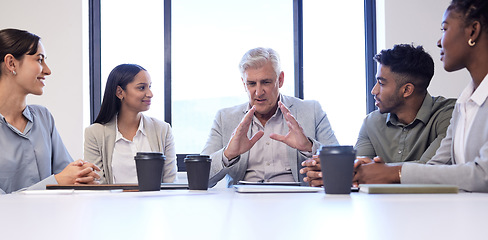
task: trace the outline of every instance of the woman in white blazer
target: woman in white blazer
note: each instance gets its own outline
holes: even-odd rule
[[[105,184],[124,183],[137,183],[137,176],[134,158],[137,152],[162,152],[166,158],[163,173],[163,182],[175,182],[177,170],[175,148],[171,128],[169,124],[151,117],[145,116],[141,113],[150,109],[152,95],[151,86],[151,79],[147,71],[139,65],[133,64],[121,64],[113,69],[108,78],[100,111],[98,116],[94,123],[85,130],[84,159],[94,164],[102,170],[100,182]]]

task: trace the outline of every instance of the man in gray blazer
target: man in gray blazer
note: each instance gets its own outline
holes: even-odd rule
[[[280,94],[279,90],[284,84],[284,74],[280,67],[279,55],[271,48],[256,48],[248,51],[243,57],[240,64],[241,79],[249,98],[249,102],[244,104],[220,110],[216,116],[209,137],[202,153],[211,156],[212,160],[209,183],[211,187],[227,175],[227,186],[230,187],[242,180],[254,182],[301,182],[304,178],[298,174],[299,163],[312,156],[321,145],[334,145],[338,143],[325,113],[317,101],[303,100]]]

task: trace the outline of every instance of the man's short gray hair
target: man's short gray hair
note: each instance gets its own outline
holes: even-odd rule
[[[278,53],[274,50],[270,48],[265,48],[259,47],[250,50],[245,53],[240,62],[239,67],[242,79],[246,78],[245,77],[245,71],[250,68],[257,69],[262,67],[269,61],[271,60],[272,66],[276,73],[276,78],[281,74],[280,59]]]

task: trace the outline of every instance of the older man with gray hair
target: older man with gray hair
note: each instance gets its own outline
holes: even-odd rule
[[[219,110],[215,118],[209,137],[202,153],[212,157],[209,185],[213,186],[227,175],[227,186],[230,187],[242,180],[254,182],[302,182],[303,178],[298,171],[301,162],[312,156],[321,145],[334,145],[338,143],[325,113],[317,101],[300,99],[280,94],[279,90],[284,84],[284,73],[281,69],[279,56],[272,48],[254,48],[245,53],[239,65],[242,82],[249,98],[249,102],[236,106]]]

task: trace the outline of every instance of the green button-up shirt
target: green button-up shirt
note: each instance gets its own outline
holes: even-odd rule
[[[364,119],[355,148],[358,156],[364,156],[372,158],[376,156],[380,157],[387,163],[416,162],[424,163],[431,159],[440,145],[441,140],[446,136],[446,131],[449,125],[456,99],[447,99],[443,97],[433,97],[427,93],[414,121],[407,125],[400,123],[395,114],[388,113],[382,114],[377,110],[372,112]]]

